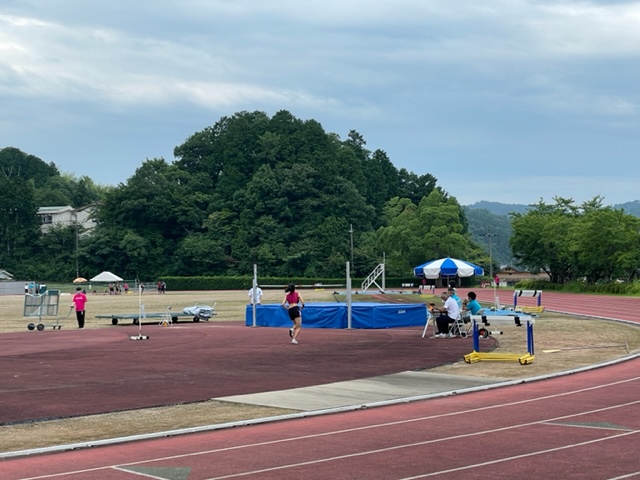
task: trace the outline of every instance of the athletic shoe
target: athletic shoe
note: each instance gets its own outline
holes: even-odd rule
[[[296,339],[293,339],[291,343],[297,345],[298,343]]]
[[[293,328],[290,328],[289,331],[289,335],[292,339],[293,335]]]
[[[444,334],[438,334],[437,333],[436,338],[444,338],[447,336]]]

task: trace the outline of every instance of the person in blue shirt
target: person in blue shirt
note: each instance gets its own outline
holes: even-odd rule
[[[457,288],[453,287],[449,286],[448,291],[448,295],[455,300],[458,305],[459,309],[462,309],[463,305],[461,300],[457,294],[456,289]]]
[[[477,315],[480,310],[482,310],[482,306],[477,301],[475,292],[471,291],[467,293],[467,298],[464,303],[463,309],[465,318],[471,315]]]

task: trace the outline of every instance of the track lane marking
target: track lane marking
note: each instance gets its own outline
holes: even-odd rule
[[[569,449],[606,441],[640,433],[640,431],[635,431],[631,432],[627,432],[616,435],[588,441],[576,443],[550,449],[536,451],[495,460],[472,465],[434,472],[426,474],[402,478],[397,480],[415,480],[440,475],[468,470],[475,468],[483,467],[534,456],[547,454]]]
[[[221,480],[259,474],[324,463],[380,453],[385,453],[400,449],[418,447],[453,440],[463,439],[479,435],[507,431],[534,425],[545,424],[549,421],[575,416],[569,415],[548,420],[532,422],[489,430],[431,440],[416,442],[384,448],[331,457],[262,469],[207,478],[207,480]],[[508,461],[572,448],[632,435],[639,434],[640,430],[636,430],[593,440],[528,453],[456,468],[415,476],[402,478],[397,480],[411,480],[476,468]],[[582,413],[578,415],[594,413],[636,404],[640,404],[640,400],[617,406],[603,408]]]
[[[272,471],[322,463],[401,449],[426,445],[461,439],[493,433],[502,432],[535,425],[542,425],[561,420],[640,404],[640,400],[561,416],[481,431],[404,444],[385,448],[325,458],[253,471],[234,474],[218,477],[213,477],[207,480],[218,480],[243,476]],[[374,427],[368,426],[327,433],[302,436],[283,440],[277,440],[191,453],[161,457],[147,460],[115,465],[108,465],[96,468],[39,476],[23,478],[19,480],[37,480],[60,477],[60,476],[99,471],[109,469],[120,470],[124,467],[148,463],[224,452],[242,449],[273,445],[280,443],[304,439],[317,438],[329,435],[353,432]],[[639,433],[640,431],[633,431],[614,436],[610,438]],[[382,424],[377,426],[384,426],[407,423],[405,421]],[[447,416],[450,414],[431,417],[436,418]]]

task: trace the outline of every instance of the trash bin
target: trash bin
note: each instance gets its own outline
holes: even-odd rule
[[[47,290],[47,286],[43,284],[41,284],[39,289],[39,293],[42,294],[44,294]]]

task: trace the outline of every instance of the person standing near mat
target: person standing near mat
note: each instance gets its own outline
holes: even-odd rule
[[[289,331],[289,336],[292,337],[292,344],[298,344],[297,338],[301,330],[301,310],[304,306],[304,300],[300,294],[296,292],[295,285],[291,284],[285,290],[285,296],[282,302],[282,306],[288,309],[288,314],[291,320],[294,324],[292,328]]]
[[[256,306],[261,304],[261,299],[263,295],[263,292],[261,288],[257,285],[256,284],[255,290],[255,292],[253,287],[249,290],[248,295],[250,299],[250,303],[252,306],[255,302]]]
[[[81,287],[77,287],[75,295],[73,297],[73,305],[76,311],[76,317],[79,329],[84,328],[85,318],[85,307],[87,300],[87,296],[82,291]]]

